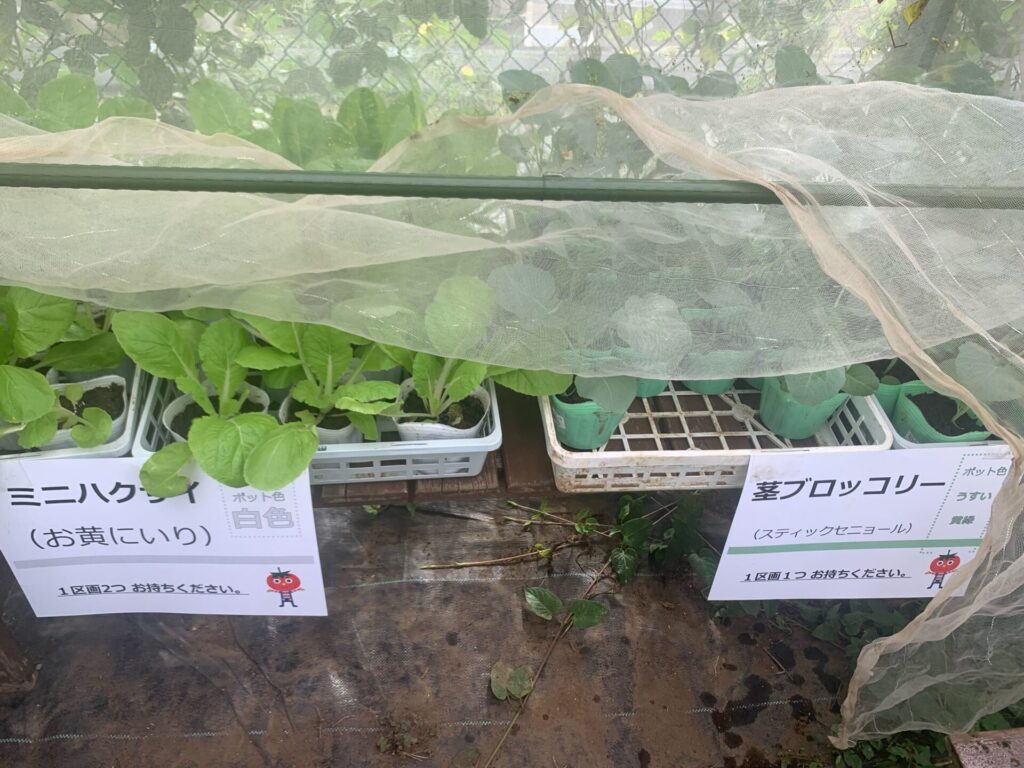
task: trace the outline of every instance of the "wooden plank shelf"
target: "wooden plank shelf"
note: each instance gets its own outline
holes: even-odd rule
[[[430,479],[415,481],[346,484],[314,486],[314,505],[320,507],[342,507],[368,505],[405,504],[423,501],[491,499],[502,498],[550,498],[562,495],[555,487],[536,398],[499,389],[498,393],[503,439],[502,448],[489,456],[480,475],[474,477]]]

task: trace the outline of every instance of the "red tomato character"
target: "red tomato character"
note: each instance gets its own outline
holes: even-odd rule
[[[275,571],[267,577],[267,585],[273,592],[293,592],[297,590],[302,583],[296,575],[290,571]]]
[[[303,591],[299,577],[293,574],[289,571],[279,569],[270,573],[266,580],[268,588],[268,592],[273,592],[278,594],[280,598],[280,607],[284,607],[287,603],[297,608],[295,601],[295,592],[299,591]]]
[[[936,558],[930,564],[929,569],[932,574],[943,576],[953,572],[959,567],[961,561],[958,555],[954,553],[948,552],[943,555]]]

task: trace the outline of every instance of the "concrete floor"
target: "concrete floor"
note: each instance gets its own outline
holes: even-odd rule
[[[522,587],[542,584],[568,599],[581,594],[606,554],[596,548],[564,550],[547,563],[460,570],[421,571],[424,563],[489,559],[523,552],[539,541],[551,542],[551,530],[495,524],[508,510],[495,503],[423,506],[413,515],[403,508],[386,508],[375,518],[362,509],[318,510],[318,531],[330,617],[305,618],[138,615],[35,619],[16,585],[8,593],[3,613],[23,647],[42,665],[34,692],[0,705],[0,766],[157,768],[417,765],[465,768],[474,749],[488,756],[514,713],[514,705],[496,700],[489,691],[489,670],[496,661],[537,666],[557,626],[525,611]],[[837,693],[850,671],[840,652],[793,627],[785,629],[755,618],[715,621],[687,568],[646,575],[599,598],[611,611],[602,625],[572,632],[556,646],[544,675],[494,766],[605,768],[754,768],[777,765],[780,759],[826,757],[828,728],[836,721]],[[379,749],[401,742],[405,755],[384,754]],[[594,510],[612,499],[587,499]]]

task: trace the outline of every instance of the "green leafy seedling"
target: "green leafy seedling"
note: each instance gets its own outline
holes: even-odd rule
[[[876,374],[866,364],[856,364],[851,366],[812,372],[786,375],[781,378],[782,389],[788,392],[796,402],[805,405],[816,405],[843,393],[855,396],[865,397],[875,393],[880,383]]]
[[[243,351],[254,344],[246,328],[234,318],[222,317],[205,326],[191,317],[175,321],[156,313],[120,312],[115,314],[111,323],[117,340],[139,367],[155,376],[173,379],[179,390],[190,396],[205,414],[191,423],[185,443],[173,443],[159,450],[144,464],[140,476],[144,489],[153,496],[167,497],[186,492],[189,483],[183,473],[193,458],[207,475],[230,487],[250,486],[263,490],[275,490],[295,480],[309,464],[319,444],[311,427],[297,424],[282,425],[266,413],[242,413],[242,406],[251,393],[246,380],[250,372],[238,359]]]
[[[9,287],[0,292],[3,320],[0,324],[0,436],[16,434],[19,446],[25,450],[43,447],[54,439],[58,429],[69,429],[71,438],[81,449],[101,445],[109,440],[113,423],[110,415],[98,408],[86,408],[79,413],[78,407],[84,395],[82,385],[63,385],[63,401],[72,407],[66,407],[40,370],[51,368],[60,371],[91,372],[117,366],[124,354],[106,326],[108,314],[75,301],[39,293],[25,288]],[[97,316],[105,319],[97,323]]]
[[[239,353],[238,363],[275,377],[275,383],[289,389],[293,401],[307,408],[294,414],[300,423],[319,427],[330,414],[340,412],[368,439],[375,440],[378,436],[377,415],[395,416],[401,411],[398,403],[399,387],[394,382],[366,380],[364,374],[392,367],[394,363],[376,345],[360,337],[323,325],[285,322],[239,313],[235,317],[244,322],[259,343],[251,343]]]
[[[382,346],[384,353],[411,375],[415,392],[424,405],[423,413],[404,412],[405,417],[435,421],[449,409],[468,397],[489,378],[499,385],[528,396],[547,396],[564,392],[573,380],[570,375],[546,371],[519,369],[485,364],[473,361],[424,353],[415,353],[398,347]],[[440,284],[425,313],[425,328],[429,339],[436,349],[456,354],[472,351],[483,341],[497,310],[497,296],[493,286],[475,277],[459,275],[447,279]]]

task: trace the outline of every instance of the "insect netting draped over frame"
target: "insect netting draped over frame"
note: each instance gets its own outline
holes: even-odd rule
[[[160,310],[197,306],[230,307],[286,319],[325,322],[371,338],[493,363],[576,372],[702,378],[817,370],[897,352],[939,390],[959,397],[1019,454],[1024,427],[1020,275],[1024,226],[1018,191],[1003,208],[929,207],[886,193],[896,183],[957,189],[1024,185],[1024,106],[1012,101],[884,83],[780,90],[732,100],[700,102],[665,95],[633,100],[586,86],[561,86],[541,93],[510,118],[446,120],[397,147],[377,164],[378,171],[489,174],[499,165],[531,174],[617,176],[625,167],[645,178],[710,178],[752,181],[775,191],[786,205],[722,205],[320,197],[286,199],[248,194],[0,189],[4,236],[0,249],[0,280],[119,306]],[[959,580],[971,579],[963,597],[945,589],[907,629],[864,650],[845,706],[846,738],[862,738],[912,727],[956,730],[1024,695],[1017,614],[1024,606],[1019,463],[995,504],[986,544]],[[150,122],[120,119],[78,132],[48,135],[7,122],[0,148],[2,160],[282,168],[288,164],[240,140],[202,138]],[[830,204],[819,205],[806,183],[830,183]]]

